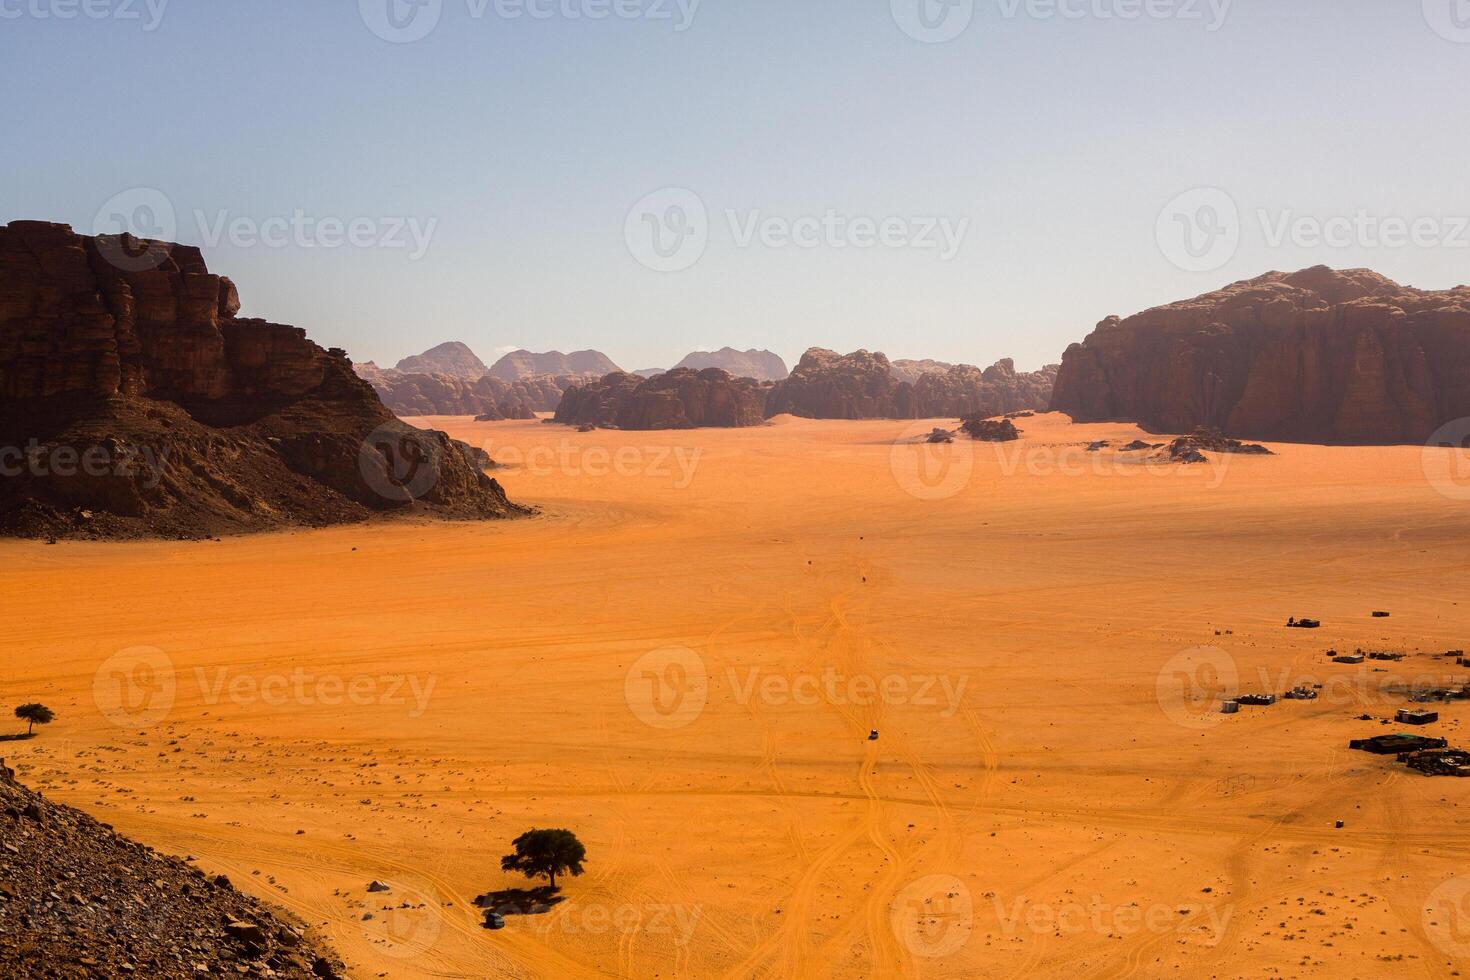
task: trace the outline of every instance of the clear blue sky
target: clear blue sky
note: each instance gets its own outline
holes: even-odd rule
[[[498,348],[602,349],[627,369],[668,365],[696,346],[770,347],[790,360],[811,344],[987,364],[1005,355],[1030,368],[1055,359],[1107,313],[1127,314],[1274,268],[1367,265],[1413,285],[1441,288],[1470,280],[1470,247],[1271,244],[1255,213],[1452,219],[1470,213],[1470,38],[1432,29],[1437,1],[1374,0],[1235,0],[1215,31],[1208,0],[1174,0],[1177,16],[1103,19],[1091,11],[1127,8],[1130,0],[1070,0],[1084,17],[1034,16],[1004,0],[978,0],[970,27],[946,44],[921,43],[902,31],[888,0],[703,0],[685,31],[676,0],[667,0],[673,19],[510,19],[472,0],[443,0],[436,29],[414,43],[388,43],[368,28],[375,0],[171,0],[154,26],[146,0],[0,0],[1,218],[57,219],[89,232],[105,201],[140,186],[162,194],[176,215],[177,238],[208,245],[194,212],[257,223],[299,211],[312,218],[367,219],[385,236],[396,218],[436,224],[422,257],[386,247],[269,247],[227,237],[205,250],[212,268],[238,280],[247,314],[301,325],[319,342],[386,363],[448,339],[463,339],[489,359]],[[968,234],[950,262],[927,249],[740,246],[724,212],[792,219],[833,211],[846,216],[968,219]],[[630,207],[666,186],[695,190],[712,219],[707,251],[687,270],[658,273],[639,263],[624,237]],[[1223,188],[1241,209],[1240,248],[1216,269],[1189,272],[1170,261],[1155,234],[1161,209],[1185,190]],[[60,20],[70,1],[109,15]],[[599,0],[555,0],[584,11]],[[618,0],[646,10],[656,0]]]

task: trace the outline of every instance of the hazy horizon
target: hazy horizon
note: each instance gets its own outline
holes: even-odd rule
[[[303,326],[315,340],[385,366],[446,341],[462,340],[489,362],[507,350],[601,350],[627,370],[670,366],[693,349],[771,349],[792,365],[811,346],[987,365],[1008,356],[1024,371],[1055,361],[1108,314],[1127,315],[1277,269],[1367,267],[1421,289],[1464,283],[1470,201],[1444,201],[1470,145],[1459,118],[1470,39],[1450,0],[1371,5],[1253,0],[921,0],[869,4],[622,0],[369,0],[321,8],[278,1],[231,7],[135,1],[13,0],[0,4],[0,75],[15,93],[0,116],[16,138],[0,151],[10,180],[0,220],[53,219],[91,233],[123,225],[204,247],[209,266],[239,283],[245,314]]]

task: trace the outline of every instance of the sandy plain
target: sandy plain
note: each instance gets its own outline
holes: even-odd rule
[[[396,523],[194,543],[0,545],[0,610],[6,622],[0,697],[48,702],[60,716],[39,738],[0,745],[30,784],[284,907],[319,929],[360,977],[1446,977],[1470,961],[1470,781],[1417,777],[1389,759],[1346,750],[1349,737],[1384,733],[1408,682],[1470,676],[1438,654],[1470,643],[1470,476],[1447,449],[1278,446],[1279,456],[1153,467],[1083,446],[1144,435],[1128,425],[1076,426],[1046,415],[1025,421],[1022,444],[931,449],[913,442],[934,423],[781,421],[755,430],[584,434],[540,423],[423,419],[512,463],[497,476],[540,517],[495,525]],[[587,874],[566,881],[559,905],[483,930],[476,896],[529,884],[498,870],[511,838],[532,826],[567,826],[588,845]],[[1216,715],[1219,692],[1280,689],[1322,683],[1320,699]],[[1401,664],[1334,665],[1323,651],[1361,647],[1415,651]],[[1470,708],[1453,703],[1430,731],[1457,741]],[[1320,631],[1284,630],[1288,615],[1322,618]]]

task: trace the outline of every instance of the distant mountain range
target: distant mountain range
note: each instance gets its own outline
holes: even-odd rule
[[[901,360],[890,363],[885,356],[861,351],[844,356],[819,349],[809,350],[794,374],[779,356],[767,350],[695,351],[670,370],[646,369],[626,374],[600,351],[537,353],[521,350],[505,355],[488,368],[464,343],[450,342],[399,362],[396,369],[382,370],[370,362],[357,366],[357,373],[372,384],[388,408],[400,416],[474,415],[487,419],[528,419],[545,412],[557,412],[559,421],[637,428],[748,424],[762,416],[787,412],[819,418],[919,418],[1046,408],[1056,367],[1031,374],[1017,373],[1008,359],[986,369],[931,360]],[[563,407],[569,389],[580,389],[575,400]],[[755,386],[732,384],[737,379],[754,380]]]

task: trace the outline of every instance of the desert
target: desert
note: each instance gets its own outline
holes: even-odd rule
[[[1470,0],[1368,3],[1249,0],[922,0],[705,3],[700,0],[360,0],[336,3],[0,0],[0,164],[0,980],[1380,980],[1460,978],[1470,965],[1470,297],[1464,163]]]
[[[1456,879],[1470,835],[1456,780],[1428,779],[1346,744],[1379,733],[1408,698],[1379,691],[1386,675],[1325,660],[1329,647],[1410,650],[1400,674],[1464,681],[1470,672],[1434,655],[1465,644],[1465,506],[1425,477],[1425,448],[1271,445],[1277,456],[1214,455],[1207,466],[1133,464],[1086,446],[1149,438],[1130,424],[1074,424],[1055,414],[1022,419],[1019,443],[923,445],[929,423],[782,419],[758,428],[585,434],[528,421],[412,420],[489,450],[509,496],[538,502],[537,517],[484,524],[397,522],[179,543],[3,542],[0,605],[13,627],[5,687],[35,693],[60,716],[40,737],[4,747],[23,781],[298,916],[334,947],[354,976],[1296,976],[1452,976],[1460,963]],[[562,883],[563,902],[485,931],[476,898],[523,887],[496,864],[512,836],[531,826],[570,826],[588,847],[587,874]],[[1325,697],[1221,716],[1198,658],[1236,668],[1240,691],[1323,683]],[[1464,704],[1449,703],[1433,732],[1461,736]],[[1317,632],[1283,628],[1303,611],[1322,619]]]

